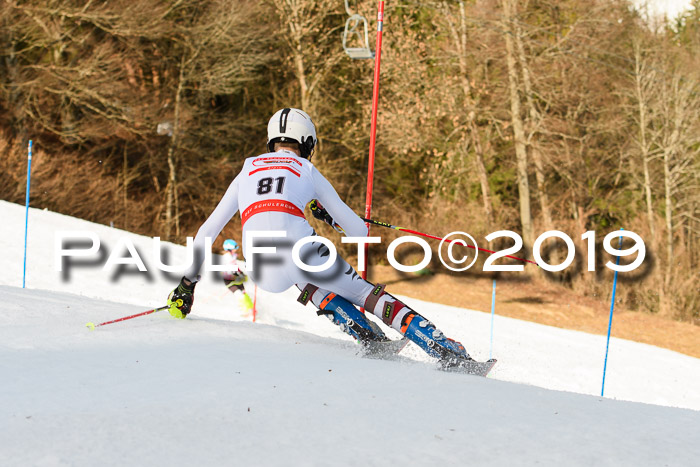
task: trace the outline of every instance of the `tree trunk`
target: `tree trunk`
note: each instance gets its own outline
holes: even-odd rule
[[[179,209],[177,185],[177,157],[176,152],[179,141],[180,113],[181,102],[184,85],[184,78],[185,58],[184,53],[181,60],[178,85],[176,93],[174,114],[173,132],[167,156],[167,161],[169,172],[168,183],[166,187],[166,238],[171,241],[173,226],[178,237],[180,233],[179,224]]]
[[[19,141],[23,142],[27,140],[27,125],[24,123],[25,119],[25,103],[26,97],[20,90],[20,86],[7,86],[11,115],[16,121],[15,127],[18,131],[17,135]],[[9,50],[5,57],[5,65],[7,72],[7,83],[20,83],[20,67],[17,60],[17,38],[15,38],[13,29],[9,27],[7,23],[10,19],[6,17],[3,26],[10,34],[8,39],[9,45]]]
[[[304,62],[303,47],[302,41],[304,33],[304,29],[301,21],[304,19],[299,16],[303,14],[303,6],[298,2],[287,2],[284,11],[287,16],[283,20],[287,22],[287,26],[289,33],[289,42],[292,50],[294,66],[294,73],[299,84],[300,100],[301,109],[313,116],[313,111],[310,107],[310,91],[306,74],[306,67]]]
[[[314,114],[313,110],[310,105],[310,94],[306,79],[306,75],[302,52],[301,51],[301,44],[299,43],[294,53],[294,58],[297,78],[300,88],[300,101],[302,110],[306,111],[307,113]]]
[[[640,44],[634,43],[635,65],[635,93],[638,105],[639,131],[639,136],[640,156],[643,168],[644,184],[643,189],[645,197],[646,207],[648,222],[652,238],[652,245],[655,245],[656,236],[654,223],[652,193],[649,165],[650,158],[647,137],[648,114],[647,103],[647,99],[651,96],[647,96],[644,88],[644,72],[641,54],[641,48]]]
[[[683,79],[676,71],[672,78],[669,99],[671,106],[668,110],[668,116],[666,124],[672,128],[671,133],[665,138],[663,155],[665,202],[666,246],[667,260],[664,281],[664,287],[669,293],[672,278],[674,261],[673,256],[673,213],[674,205],[672,196],[678,189],[673,171],[680,149],[683,143],[681,140],[686,136],[681,134],[687,120],[692,116],[687,113],[688,97],[682,88]]]
[[[482,144],[478,129],[473,120],[471,122],[470,120],[472,144],[475,149],[475,163],[477,171],[477,174],[481,188],[483,205],[487,220],[487,230],[490,230],[493,220],[493,213],[490,194],[490,189],[488,179],[488,174],[485,167]]]
[[[464,144],[464,156],[468,157],[468,146],[474,147],[475,157],[474,161],[481,190],[483,207],[487,218],[487,229],[492,223],[493,219],[491,199],[487,173],[484,162],[485,158],[481,136],[475,122],[477,108],[472,95],[472,89],[469,80],[469,68],[467,60],[467,19],[464,1],[459,1],[459,27],[454,23],[449,15],[451,10],[447,1],[442,4],[444,14],[447,18],[459,61],[460,79],[465,108],[464,110],[467,116],[466,129],[469,135],[470,142]]]
[[[523,82],[528,110],[528,124],[530,131],[528,142],[532,158],[535,165],[538,198],[543,218],[545,230],[553,230],[553,225],[550,206],[547,193],[544,171],[544,165],[541,152],[537,144],[537,135],[541,122],[541,116],[535,105],[533,97],[534,93],[522,38],[522,33],[520,27],[516,24],[514,27],[514,33],[515,43],[517,47],[517,57],[522,72]]]
[[[666,266],[664,274],[663,286],[660,287],[661,291],[660,296],[660,306],[662,313],[667,314],[672,310],[669,309],[668,296],[670,292],[670,288],[673,266],[673,226],[672,217],[673,209],[671,197],[671,189],[670,150],[667,148],[664,152],[663,162],[664,168],[665,200],[666,245]]]
[[[646,155],[642,155],[644,179],[644,189],[648,222],[652,239],[652,245],[655,245],[656,241],[656,235],[653,211],[652,191],[651,186],[649,163],[649,159]]]
[[[459,62],[462,85],[462,89],[467,106],[468,130],[470,132],[472,144],[475,152],[475,164],[482,194],[482,201],[487,220],[487,229],[490,229],[493,219],[491,199],[487,173],[484,162],[485,156],[478,127],[475,123],[476,111],[477,109],[471,94],[472,90],[469,82],[467,56],[467,22],[466,11],[464,1],[459,1],[460,21],[460,32],[457,45],[459,53]]]
[[[671,168],[671,150],[667,148],[664,152],[663,162],[664,167],[665,201],[666,244],[666,250],[667,258],[664,279],[664,289],[670,290],[673,267],[673,212],[672,191]]]
[[[512,6],[512,0],[502,0],[506,22],[505,26],[506,30],[504,34],[506,46],[506,53],[510,96],[511,116],[513,128],[517,165],[517,176],[519,192],[520,215],[524,242],[527,247],[532,247],[534,240],[534,233],[531,214],[526,145],[523,121],[521,115],[521,104],[518,89],[518,82],[514,46],[512,37],[513,31],[511,24],[513,16]]]
[[[128,168],[127,147],[125,143],[123,153],[123,228],[128,231],[128,190],[127,192],[128,184]]]

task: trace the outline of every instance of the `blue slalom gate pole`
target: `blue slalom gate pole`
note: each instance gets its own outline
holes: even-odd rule
[[[615,270],[610,309],[608,330],[607,333],[607,337],[605,357],[603,373],[601,393],[601,397],[604,397],[605,380],[609,347],[611,332],[616,291],[616,287],[618,275],[618,271]],[[620,236],[618,249],[621,249],[623,240],[623,236]],[[620,256],[617,256],[616,265],[619,265],[620,260]]]
[[[496,281],[494,278],[493,282],[492,291],[491,315],[491,319],[490,342],[490,346],[489,359],[492,359],[493,341],[494,322],[495,312],[495,308],[496,286]]]
[[[28,212],[30,200],[30,190],[31,168],[33,141],[29,139],[28,148],[28,158],[27,181],[26,190],[25,213],[25,222],[24,245],[23,273],[22,288],[25,288],[26,282],[26,267],[27,249],[28,227]]]

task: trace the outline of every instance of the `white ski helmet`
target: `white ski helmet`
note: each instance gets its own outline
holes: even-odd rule
[[[308,159],[311,155],[317,142],[315,127],[309,115],[300,109],[292,108],[286,108],[276,112],[270,119],[268,125],[268,136],[267,147],[270,152],[274,151],[274,144],[278,142],[296,142],[300,145],[301,156]]]

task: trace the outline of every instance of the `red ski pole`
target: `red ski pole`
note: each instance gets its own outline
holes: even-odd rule
[[[404,232],[442,241],[444,237],[440,237],[420,232],[405,228],[392,225],[387,223],[364,218],[360,218],[367,223],[368,223],[393,229]],[[505,255],[505,257],[514,259],[525,262],[531,263],[537,265],[537,263],[533,261],[508,255]],[[467,247],[490,253],[495,253],[494,251],[478,247],[476,248],[470,245],[466,245]],[[454,242],[454,240],[444,239],[446,242],[450,243]],[[459,244],[463,244],[461,241]]]
[[[97,324],[90,322],[85,325],[92,331],[97,327],[118,322],[127,320],[161,311],[170,308],[166,305],[161,307],[147,311],[117,319]]]

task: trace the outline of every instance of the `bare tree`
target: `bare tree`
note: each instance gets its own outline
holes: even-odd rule
[[[5,65],[12,71],[11,82],[2,81],[2,94],[18,105],[12,108],[17,120],[25,120],[67,147],[77,148],[86,147],[115,173],[120,172],[122,158],[115,156],[129,145],[140,147],[138,151],[130,151],[134,158],[164,155],[162,151],[152,150],[151,146],[163,147],[154,130],[157,123],[168,120],[174,129],[165,154],[166,164],[151,163],[155,190],[160,191],[160,164],[168,168],[163,208],[167,237],[179,232],[179,167],[183,148],[196,146],[187,142],[202,138],[203,121],[212,121],[211,112],[213,100],[239,93],[253,80],[257,70],[267,64],[269,31],[264,27],[248,28],[248,22],[256,18],[260,8],[256,1],[239,1],[234,9],[229,3],[220,0],[204,3],[198,0],[87,2],[61,0],[53,2],[6,2],[1,10],[2,22],[10,28],[4,32],[4,48],[11,51]],[[232,122],[222,122],[215,128],[219,131]],[[207,117],[201,120],[201,108],[207,109]],[[123,176],[124,187],[129,177]]]
[[[247,24],[260,13],[255,1],[240,2],[235,9],[228,2],[221,0],[212,1],[203,7],[198,0],[180,1],[163,18],[168,21],[160,31],[169,44],[166,50],[171,59],[177,59],[177,76],[174,89],[174,103],[170,117],[172,121],[172,132],[167,152],[168,182],[166,186],[165,213],[166,238],[180,235],[179,183],[178,172],[182,162],[180,153],[183,137],[190,120],[196,118],[197,102],[203,98],[236,93],[249,82],[254,70],[265,65],[270,60],[270,52],[266,50],[267,42],[264,38],[265,29],[250,29]],[[191,96],[186,101],[185,95]]]
[[[635,105],[634,122],[637,134],[633,138],[636,153],[642,169],[643,179],[642,183],[648,223],[654,239],[656,238],[655,218],[653,201],[655,190],[663,201],[664,223],[665,228],[663,280],[657,284],[662,299],[661,308],[667,312],[670,308],[670,297],[671,283],[677,275],[679,262],[674,256],[675,246],[684,233],[681,227],[693,218],[694,201],[697,197],[697,173],[700,138],[700,98],[698,86],[690,69],[682,63],[691,59],[671,47],[666,46],[650,51],[643,48],[640,38],[634,37],[632,42],[633,62],[632,84],[630,94]],[[658,184],[652,177],[652,173],[663,174]]]
[[[527,140],[525,134],[523,118],[521,114],[521,98],[519,90],[519,81],[516,60],[516,47],[514,43],[514,37],[516,33],[513,21],[515,17],[515,5],[514,0],[501,0],[504,13],[503,35],[505,42],[508,78],[511,123],[512,123],[517,165],[517,174],[521,223],[524,241],[527,246],[531,247],[534,242],[534,230],[532,220],[528,174]]]
[[[319,87],[328,73],[345,55],[340,44],[340,28],[342,24],[339,13],[341,4],[338,0],[269,0],[273,5],[281,26],[277,37],[285,44],[291,60],[288,66],[292,69],[298,85],[300,107],[315,116]],[[334,27],[328,20],[333,17],[339,18]]]
[[[477,105],[471,81],[473,77],[470,71],[469,56],[469,33],[467,13],[464,1],[458,1],[455,9],[452,2],[443,2],[439,5],[442,15],[445,19],[450,33],[451,42],[457,61],[459,73],[457,78],[460,85],[461,100],[465,108],[457,113],[465,116],[464,127],[464,137],[462,141],[462,147],[463,157],[467,157],[471,145],[474,151],[474,164],[481,189],[483,207],[487,220],[487,227],[493,222],[493,211],[487,171],[484,163],[485,158],[484,145],[481,134],[476,122],[478,114],[484,111]]]
[[[697,168],[697,158],[700,151],[700,128],[698,124],[700,117],[700,90],[695,82],[687,79],[679,69],[675,68],[669,71],[661,88],[660,101],[663,129],[659,138],[659,145],[663,156],[665,217],[666,231],[666,254],[667,258],[664,279],[665,290],[670,290],[674,267],[674,229],[677,222],[674,214],[678,199],[684,197],[684,189],[694,178],[693,170]]]
[[[538,141],[543,122],[543,116],[535,102],[535,92],[531,76],[531,69],[526,56],[522,27],[519,22],[513,21],[513,35],[517,53],[517,59],[521,72],[524,93],[527,106],[527,138],[529,153],[534,163],[537,186],[537,194],[544,223],[545,230],[553,230],[554,226],[552,221],[552,217],[546,183],[543,156]]]
[[[646,207],[646,211],[649,227],[652,236],[652,240],[655,244],[656,234],[655,222],[653,210],[653,201],[651,171],[650,167],[652,160],[657,154],[654,148],[656,137],[654,127],[650,124],[654,116],[650,113],[654,105],[652,101],[658,98],[655,92],[655,86],[658,78],[656,68],[649,62],[639,38],[635,37],[632,44],[634,56],[633,87],[633,98],[636,102],[636,115],[635,122],[638,128],[637,135],[634,139],[642,166],[643,178],[642,186]]]

